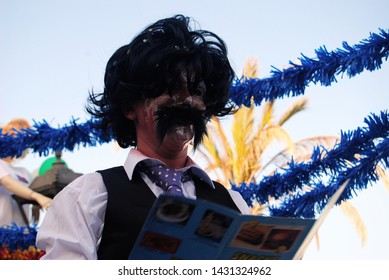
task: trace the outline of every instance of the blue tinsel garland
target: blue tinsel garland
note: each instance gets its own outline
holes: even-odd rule
[[[15,156],[20,156],[25,149],[31,149],[32,152],[46,156],[51,152],[66,150],[73,151],[77,146],[90,147],[109,142],[113,139],[110,135],[110,133],[105,133],[101,131],[92,129],[91,124],[92,120],[78,125],[77,120],[72,119],[69,125],[66,125],[61,128],[53,128],[44,120],[40,123],[35,122],[33,125],[33,129],[25,129],[21,131],[16,131],[14,135],[0,134],[0,157]]]
[[[231,98],[237,105],[250,107],[252,98],[256,105],[260,105],[263,100],[268,101],[291,96],[296,96],[304,94],[306,86],[311,82],[327,86],[331,85],[336,80],[335,76],[345,72],[349,77],[353,77],[365,70],[371,71],[380,69],[383,59],[387,60],[389,53],[389,33],[380,28],[380,34],[371,33],[370,38],[363,40],[358,44],[352,47],[345,42],[343,44],[344,50],[340,49],[330,52],[323,46],[315,51],[317,56],[316,60],[303,55],[300,59],[301,65],[290,62],[293,67],[281,70],[274,68],[271,77],[262,79],[249,79],[243,78],[235,80],[234,84],[231,89]]]
[[[340,201],[352,198],[355,190],[367,188],[368,183],[377,181],[376,167],[380,164],[384,168],[389,168],[389,119],[388,112],[381,112],[380,116],[373,114],[365,119],[366,127],[343,133],[340,142],[331,150],[327,151],[322,147],[316,147],[309,162],[296,163],[292,160],[282,174],[277,171],[274,175],[265,177],[258,183],[244,183],[239,186],[233,186],[233,189],[239,191],[250,206],[256,201],[263,203],[268,202],[268,195],[278,199],[293,191],[297,194],[289,196],[276,208],[270,208],[271,215],[278,216],[291,216],[312,218],[322,210],[328,199],[345,179],[351,180],[341,197]],[[307,185],[313,187],[311,192],[304,192],[300,190]],[[329,175],[331,179],[326,185],[321,180]]]
[[[0,248],[3,244],[8,248],[13,251],[18,249],[25,250],[31,246],[35,246],[36,237],[37,233],[37,227],[30,227],[28,228],[23,226],[19,226],[15,224],[12,225],[0,227]]]

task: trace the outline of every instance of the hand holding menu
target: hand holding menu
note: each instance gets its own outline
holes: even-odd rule
[[[345,182],[335,193],[329,201],[318,220],[293,218],[244,215],[219,205],[202,200],[192,200],[186,198],[162,195],[156,201],[128,259],[146,259],[209,259],[240,260],[247,259],[251,260],[270,259],[301,259],[307,247],[331,208],[336,203],[348,182]]]

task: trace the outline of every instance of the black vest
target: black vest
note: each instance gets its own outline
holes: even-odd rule
[[[127,259],[151,208],[157,198],[143,180],[138,172],[134,171],[132,180],[129,179],[123,167],[120,166],[100,171],[98,171],[102,176],[107,190],[108,196],[104,225],[101,242],[97,254],[99,259],[111,259],[116,260],[123,259]],[[235,210],[239,211],[238,207],[236,206],[227,190],[220,184],[214,181],[215,189],[211,189],[207,184],[194,177],[196,193],[197,198],[220,204]]]

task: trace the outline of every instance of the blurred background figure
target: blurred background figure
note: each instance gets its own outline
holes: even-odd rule
[[[28,170],[26,168],[14,166],[15,161],[22,159],[27,155],[28,150],[25,150],[21,156],[17,158],[13,157],[0,158],[0,226],[6,225],[10,225],[13,223],[20,225],[25,225],[21,211],[18,207],[17,202],[13,199],[12,194],[28,200],[36,201],[39,206],[46,209],[50,206],[52,199],[34,191],[28,188],[29,184],[31,183],[32,177]],[[27,120],[19,118],[12,120],[1,129],[2,134],[14,135],[19,131],[24,129],[31,128]],[[29,212],[26,216],[30,216]]]

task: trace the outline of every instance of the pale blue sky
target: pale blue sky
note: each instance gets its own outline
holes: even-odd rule
[[[324,45],[330,50],[340,47],[343,40],[352,45],[369,36],[370,32],[378,33],[380,28],[389,29],[389,0],[321,1],[262,1],[258,0],[222,1],[199,0],[195,1],[120,1],[116,0],[102,1],[41,1],[10,1],[0,0],[0,94],[1,98],[0,123],[5,123],[15,117],[24,117],[31,122],[45,120],[55,127],[67,124],[73,116],[83,122],[89,118],[84,111],[84,105],[89,90],[101,91],[106,61],[117,48],[128,42],[147,25],[161,18],[180,13],[196,18],[201,28],[213,31],[225,40],[228,46],[230,59],[236,72],[240,75],[244,61],[248,56],[259,59],[261,77],[268,77],[272,65],[280,69],[303,54],[309,57],[314,57],[314,50]],[[364,126],[363,119],[371,113],[377,113],[388,108],[389,69],[388,62],[384,62],[381,70],[363,73],[352,79],[338,77],[338,83],[328,87],[310,85],[305,95],[310,101],[309,109],[290,121],[286,127],[294,140],[320,135],[339,135],[341,130],[353,130],[359,126]],[[389,192],[380,184],[363,191],[354,201],[367,225],[369,233],[367,245],[363,248],[359,245],[355,232],[345,216],[336,208],[320,229],[321,248],[318,252],[312,245],[305,259],[389,259],[389,246],[387,241],[389,234]],[[84,173],[122,164],[127,151],[117,151],[112,143],[93,148],[81,148],[72,153],[64,153],[63,157],[70,167],[76,171]],[[19,164],[34,172],[46,158],[31,154]],[[281,111],[292,99],[279,101],[277,107]]]

